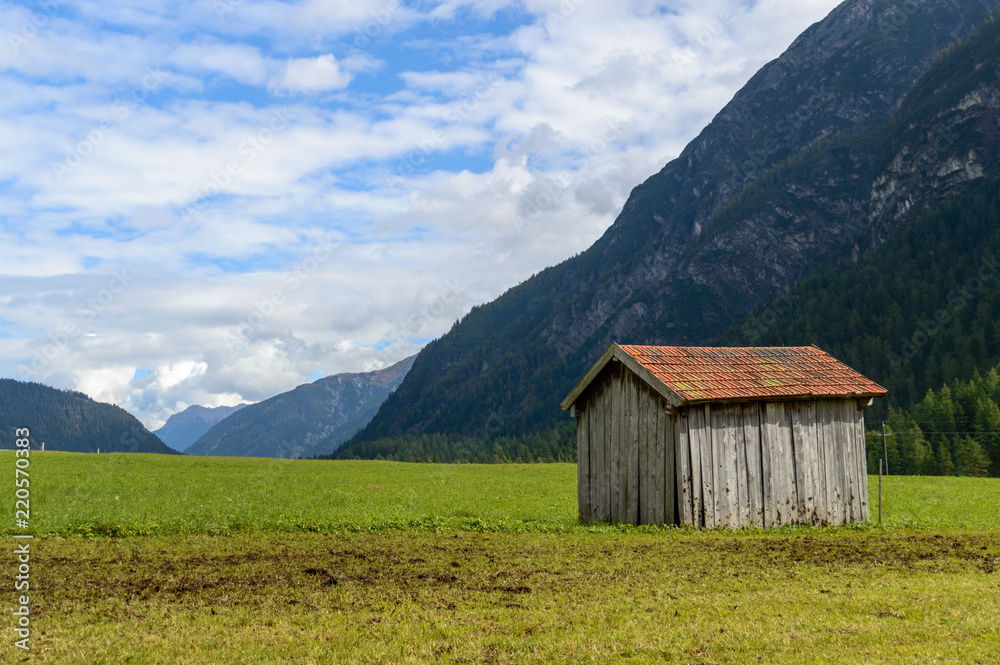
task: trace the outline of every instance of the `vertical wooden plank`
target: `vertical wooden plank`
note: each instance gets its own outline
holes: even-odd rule
[[[688,418],[688,439],[691,458],[692,480],[692,499],[693,525],[697,527],[706,527],[705,514],[705,491],[706,483],[704,473],[705,464],[703,458],[707,454],[704,450],[704,409],[700,406],[696,406],[689,409]]]
[[[702,406],[694,406],[689,409],[688,416],[688,437],[692,471],[692,498],[693,524],[697,527],[705,528],[704,509],[704,502],[705,482],[702,469],[703,445],[702,431],[704,420],[704,412]]]
[[[601,413],[599,397],[599,391],[595,391],[587,401],[588,421],[588,447],[586,458],[587,469],[586,509],[587,515],[586,522],[595,522],[594,511],[594,477],[596,470],[592,463],[595,455],[594,451],[600,440],[600,433],[598,429],[598,421]]]
[[[646,509],[646,523],[651,524],[662,523],[662,490],[658,490],[658,480],[662,483],[662,454],[659,449],[662,444],[662,437],[658,435],[658,404],[656,400],[657,395],[643,382],[643,397],[645,404],[646,435],[648,444],[647,459],[647,467],[643,476],[646,480],[644,492],[647,500]],[[642,517],[642,508],[640,508],[640,517]]]
[[[595,516],[597,520],[609,520],[608,505],[608,481],[610,460],[609,455],[609,424],[611,419],[610,390],[610,378],[602,387],[600,392],[601,410],[601,415],[600,419],[602,428],[601,445],[595,449],[595,472],[593,476],[596,481],[595,501],[596,505]]]
[[[604,456],[604,473],[601,483],[601,507],[604,512],[604,519],[610,522],[615,521],[612,517],[611,496],[613,482],[615,457],[614,453],[615,443],[614,429],[615,417],[615,376],[613,372],[604,385],[604,448],[602,452]]]
[[[623,401],[625,405],[621,443],[622,459],[621,502],[621,522],[635,524],[629,510],[630,498],[635,489],[632,479],[632,450],[633,446],[632,435],[632,422],[634,415],[634,403],[631,398],[632,386],[632,373],[627,370],[623,373]]]
[[[678,455],[675,423],[677,416],[673,411],[669,412],[662,410],[663,420],[662,429],[664,440],[664,524],[677,524],[681,521],[678,516],[679,500],[679,494],[678,489],[680,485],[676,482],[678,475]]]
[[[845,490],[847,494],[846,502],[848,513],[848,522],[853,523],[858,523],[861,515],[860,504],[858,470],[854,440],[854,426],[853,413],[847,407],[847,402],[842,414],[845,438],[842,463],[846,477]],[[856,408],[851,405],[851,409]]]
[[[635,416],[636,422],[636,469],[637,473],[636,494],[636,524],[647,524],[643,514],[646,502],[646,491],[645,474],[648,458],[648,439],[646,435],[646,408],[643,392],[645,383],[640,381],[635,388],[636,392]]]
[[[728,496],[728,484],[726,445],[732,442],[727,441],[725,421],[728,409],[727,405],[714,405],[706,414],[707,430],[711,438],[713,482],[713,491],[716,526],[729,525]]]
[[[781,494],[779,486],[780,474],[780,461],[777,451],[777,433],[776,410],[774,403],[763,403],[760,408],[761,414],[761,451],[765,502],[764,507],[764,513],[765,529],[781,525],[779,519]]]
[[[641,383],[644,406],[644,422],[647,447],[646,466],[640,477],[640,487],[646,499],[645,507],[640,507],[640,518],[643,518],[643,510],[646,511],[645,519],[647,524],[655,524],[662,521],[662,511],[658,510],[658,506],[662,506],[662,501],[658,502],[657,481],[658,475],[657,460],[660,460],[660,469],[662,469],[662,458],[658,448],[660,444],[660,439],[657,435],[657,406],[652,389],[645,382]]]
[[[620,451],[620,435],[623,406],[621,398],[621,383],[623,369],[619,366],[614,373],[610,390],[611,414],[610,446],[608,451],[609,459],[608,513],[610,522],[620,522],[619,506],[620,502],[620,464],[621,460]]]
[[[638,500],[639,496],[638,455],[638,431],[639,419],[638,390],[639,378],[630,373],[628,384],[629,416],[628,447],[629,454],[628,461],[628,489],[627,522],[631,524],[638,524]]]
[[[828,466],[827,455],[830,444],[827,438],[832,437],[832,433],[827,424],[828,420],[829,400],[821,400],[816,402],[816,425],[818,448],[817,456],[818,466],[818,477],[817,486],[820,497],[817,501],[818,516],[821,524],[832,524],[832,502],[830,496],[830,482],[827,471]]]
[[[832,524],[838,524],[838,515],[836,497],[836,466],[837,462],[836,447],[836,434],[835,430],[837,402],[830,400],[825,401],[823,426],[824,432],[824,443],[825,483],[827,523]]]
[[[718,526],[717,509],[714,487],[715,487],[713,459],[712,420],[712,413],[711,406],[707,404],[701,407],[695,407],[702,412],[697,422],[698,426],[698,442],[700,451],[702,483],[701,499],[704,524],[705,528],[713,528]]]
[[[836,459],[835,430],[837,401],[825,400],[822,404],[822,412],[821,425],[823,432],[824,452],[823,456],[824,464],[825,518],[827,524],[837,524],[839,515],[837,508],[836,493]]]
[[[813,471],[814,423],[809,422],[809,410],[807,402],[794,402],[790,404],[792,431],[792,442],[796,472],[795,479],[798,497],[797,508],[797,522],[803,524],[811,524],[814,505],[813,500]]]
[[[738,447],[739,441],[736,435],[736,414],[739,406],[730,404],[721,407],[722,416],[719,420],[720,427],[716,429],[714,433],[722,433],[722,444],[718,447],[722,454],[721,463],[717,464],[717,468],[722,476],[720,503],[720,520],[730,528],[737,528],[741,526],[740,519],[738,457]]]
[[[650,456],[650,439],[649,435],[651,431],[648,426],[648,420],[649,412],[646,400],[646,387],[645,382],[639,381],[637,388],[637,463],[638,478],[637,493],[637,524],[649,524],[650,510],[648,473],[650,468],[649,460]]]
[[[751,525],[751,510],[749,494],[749,473],[744,424],[744,405],[733,405],[733,425],[736,450],[736,463],[735,467],[737,478],[737,495],[736,510],[738,517],[738,527],[742,528]]]
[[[618,423],[618,447],[616,452],[617,462],[616,495],[617,499],[616,516],[616,522],[627,522],[627,491],[628,427],[629,409],[627,397],[627,383],[629,379],[629,371],[623,368],[618,386],[618,396],[620,408],[620,419]]]
[[[776,526],[798,523],[797,471],[793,446],[790,407],[787,403],[770,403],[768,407],[768,419],[772,426],[772,468],[775,472],[776,482],[773,486],[776,497]]]
[[[717,421],[720,426],[714,429],[713,436],[719,434],[722,438],[721,444],[716,446],[716,450],[721,452],[721,460],[717,460],[716,468],[721,476],[721,482],[717,485],[719,492],[720,522],[730,528],[736,528],[738,521],[737,515],[738,479],[735,469],[736,463],[736,443],[734,434],[733,417],[734,405],[723,405],[720,409],[722,417]]]
[[[627,392],[625,386],[627,379],[628,371],[624,367],[620,370],[616,388],[616,399],[618,404],[616,425],[615,478],[614,514],[616,522],[625,522],[626,518],[627,489],[625,485],[627,474],[626,468],[627,464],[627,450],[626,435],[628,426],[627,405]]]
[[[855,418],[857,411],[856,406],[845,404],[844,420],[845,424],[846,444],[845,448],[848,452],[849,457],[845,460],[845,468],[849,476],[848,483],[849,500],[851,505],[851,523],[861,523],[863,513],[861,503],[861,479],[859,471],[861,461],[857,459],[857,447],[855,441]]]
[[[853,422],[855,422],[854,433],[854,456],[857,468],[859,507],[859,522],[864,522],[869,520],[868,503],[868,489],[867,460],[864,439],[863,412],[855,409]]]
[[[867,467],[867,459],[865,443],[864,416],[863,410],[857,409],[855,413],[855,422],[856,456],[858,461],[861,489],[860,487],[861,502],[861,522],[866,522],[870,519],[869,508],[869,491]]]
[[[834,499],[836,506],[836,523],[842,525],[850,522],[849,493],[846,489],[847,485],[846,481],[847,475],[845,462],[848,458],[845,452],[848,439],[846,427],[844,405],[845,400],[840,400],[836,405],[833,411],[834,423]]]
[[[689,439],[689,424],[688,409],[676,412],[673,418],[674,425],[677,462],[676,466],[678,475],[677,486],[679,490],[678,501],[679,513],[677,517],[681,525],[695,525],[695,513],[693,508],[694,492],[694,466],[691,454],[691,447]]]
[[[814,505],[813,524],[828,524],[826,513],[827,509],[826,496],[825,469],[825,431],[822,424],[823,401],[817,401],[813,403],[815,416],[814,421],[814,439],[815,443],[813,469],[814,491]]]
[[[651,408],[651,416],[650,421],[654,431],[654,453],[651,460],[652,470],[650,477],[653,485],[651,495],[653,513],[651,521],[657,524],[662,524],[666,522],[665,509],[665,446],[666,438],[665,434],[666,422],[666,416],[664,404],[659,395],[650,390]]]
[[[832,443],[833,433],[831,425],[831,414],[832,404],[830,400],[821,400],[816,403],[817,415],[817,431],[818,441],[821,447],[818,457],[819,463],[820,486],[822,494],[820,517],[823,524],[833,524],[834,503],[832,497],[833,480],[829,477],[833,461]]]
[[[589,464],[590,444],[588,434],[590,430],[591,409],[587,408],[586,402],[577,404],[577,415],[576,413],[578,448],[578,519],[582,522],[590,521],[589,492]]]
[[[773,477],[770,439],[767,428],[767,403],[757,404],[757,421],[759,425],[760,460],[761,466],[761,493],[762,497],[761,510],[763,528],[771,528],[775,526],[775,514],[776,498],[773,489]]]
[[[817,403],[813,401],[806,401],[804,405],[806,416],[806,423],[811,437],[810,462],[810,473],[812,485],[812,504],[810,512],[810,524],[822,524],[821,517],[823,495],[820,453],[822,449],[816,415],[817,411]]]
[[[601,463],[601,449],[604,445],[604,385],[595,390],[592,399],[594,407],[594,417],[593,428],[590,432],[590,507],[591,521],[598,523],[601,519],[601,477],[604,472]]]
[[[590,434],[590,454],[589,458],[590,472],[590,489],[591,521],[596,522],[605,518],[602,512],[601,491],[602,479],[605,473],[602,458],[602,453],[604,445],[604,422],[605,410],[604,395],[606,386],[602,385],[595,392],[592,401],[595,416]]]
[[[743,446],[741,459],[744,466],[746,482],[746,494],[743,500],[745,505],[744,520],[744,526],[751,526],[763,527],[760,448],[759,407],[755,404],[745,404],[740,409],[739,425],[742,429]]]

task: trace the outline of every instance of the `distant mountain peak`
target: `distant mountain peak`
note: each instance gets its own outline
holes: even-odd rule
[[[183,452],[214,425],[235,412],[249,405],[240,404],[235,406],[206,407],[198,405],[193,405],[176,414],[171,415],[162,427],[153,432],[172,448]]]
[[[396,389],[412,366],[416,356],[411,356],[384,369],[357,373],[345,373],[328,376],[242,409],[208,429],[186,452],[195,455],[277,457],[293,458],[331,453],[368,422],[388,395]]]

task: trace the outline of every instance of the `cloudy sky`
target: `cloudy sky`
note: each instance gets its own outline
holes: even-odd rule
[[[374,0],[200,0],[154,3],[143,0],[48,0],[0,5],[0,376],[39,381],[123,406],[152,428],[191,404],[214,406],[261,400],[327,374],[378,369],[404,358],[446,330],[475,304],[486,302],[540,270],[584,250],[612,223],[631,189],[676,156],[755,72],[837,4],[836,0]]]

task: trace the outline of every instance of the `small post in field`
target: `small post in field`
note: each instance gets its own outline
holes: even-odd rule
[[[882,471],[883,461],[881,458],[879,461],[879,525],[882,526]]]

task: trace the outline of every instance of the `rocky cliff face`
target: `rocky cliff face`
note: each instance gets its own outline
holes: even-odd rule
[[[998,46],[985,36],[971,46],[944,56],[931,72],[912,91],[895,119],[869,187],[865,223],[871,234],[858,242],[858,249],[876,249],[884,243],[898,223],[965,192],[972,183],[985,178],[997,176],[1000,157],[1000,72]],[[995,27],[984,30],[992,33],[996,31]]]
[[[842,3],[826,20],[809,29],[778,59],[757,74],[681,156],[634,191],[618,220],[590,251],[603,266],[620,265],[624,270],[612,281],[567,271],[583,286],[572,307],[564,309],[548,326],[546,339],[557,348],[577,348],[574,342],[598,335],[597,348],[639,329],[642,336],[659,342],[696,343],[716,334],[758,303],[789,287],[830,253],[872,225],[870,179],[876,156],[871,143],[939,52],[956,39],[966,36],[998,2],[935,2],[903,4],[870,1]],[[629,238],[640,229],[648,242],[640,246]],[[907,210],[890,211],[890,219],[899,219]]]
[[[764,67],[681,155],[634,190],[618,219],[589,251],[541,274],[474,312],[420,354],[410,375],[356,440],[369,440],[394,433],[469,432],[500,413],[501,433],[516,434],[558,418],[557,403],[584,370],[612,342],[686,344],[713,338],[764,301],[784,291],[839,252],[872,250],[913,212],[954,194],[996,164],[996,151],[964,131],[977,122],[983,135],[996,136],[995,91],[985,70],[976,82],[953,72],[922,78],[946,46],[964,37],[1000,5],[1000,0],[889,2],[877,0],[849,0],[801,36],[780,58]],[[949,131],[964,138],[936,140]]]
[[[275,457],[290,458],[331,453],[369,421],[389,394],[398,387],[414,362],[413,356],[383,370],[364,373],[340,374],[324,378],[256,404],[247,406],[209,429],[185,452],[195,455]]]

